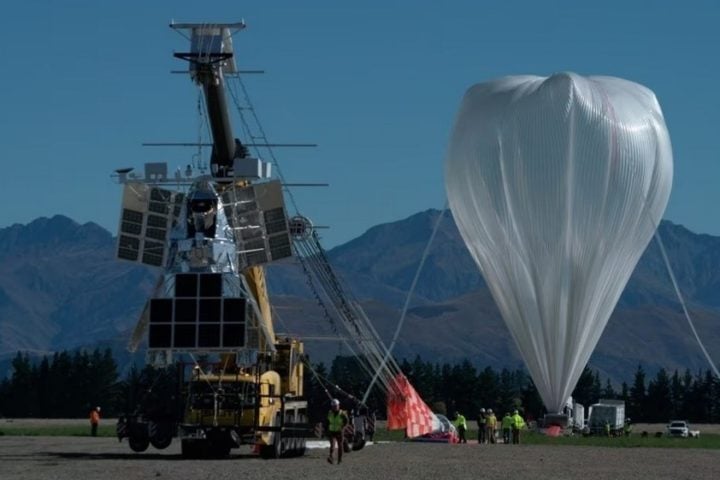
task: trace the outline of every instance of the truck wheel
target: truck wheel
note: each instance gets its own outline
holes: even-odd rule
[[[352,450],[354,451],[358,451],[364,448],[366,442],[364,438],[360,436],[357,436],[354,440],[352,446]]]
[[[306,451],[306,440],[307,439],[303,438],[298,442],[298,445],[297,456],[301,457],[305,455]]]
[[[150,439],[150,444],[157,449],[161,450],[166,448],[171,445],[172,441],[172,437],[168,435],[166,436],[157,436]]]
[[[150,443],[148,437],[129,437],[128,440],[129,445],[132,451],[139,453],[146,451]]]
[[[260,456],[265,459],[280,459],[283,453],[282,440],[280,432],[275,432],[274,436],[273,443],[270,445],[261,446],[260,451]]]

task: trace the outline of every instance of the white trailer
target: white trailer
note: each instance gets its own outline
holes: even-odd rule
[[[590,433],[594,434],[605,435],[607,432],[607,425],[609,425],[610,433],[612,435],[622,434],[625,420],[625,405],[623,400],[600,399],[598,403],[594,404],[589,407],[587,427]]]

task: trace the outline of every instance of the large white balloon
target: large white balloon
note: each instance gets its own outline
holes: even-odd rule
[[[635,83],[614,77],[583,77],[570,72],[547,77],[527,76],[507,77],[470,87],[464,98],[453,130],[446,162],[446,187],[451,210],[464,240],[481,270],[549,412],[559,412],[575,386],[639,258],[649,242],[667,204],[672,182],[672,156],[670,140],[661,110],[653,91]]]

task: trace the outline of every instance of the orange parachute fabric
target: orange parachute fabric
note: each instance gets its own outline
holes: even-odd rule
[[[405,429],[408,438],[412,438],[432,432],[434,415],[430,409],[421,398],[414,388],[403,374],[398,374],[393,379],[388,391],[387,410],[387,426],[388,430],[392,430]]]

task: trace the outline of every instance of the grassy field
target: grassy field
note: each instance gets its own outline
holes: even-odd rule
[[[629,437],[612,438],[600,437],[584,437],[580,436],[564,437],[550,437],[532,432],[524,431],[521,441],[526,444],[543,445],[558,445],[587,446],[617,448],[636,448],[640,447],[651,448],[689,448],[720,449],[720,434],[714,433],[701,434],[700,438],[676,438],[664,437],[656,438],[652,436],[644,438],[638,433],[634,433]],[[376,431],[375,441],[404,441],[404,435],[402,431],[388,431],[383,429]],[[477,442],[477,430],[469,430],[467,437],[469,442]]]
[[[614,448],[687,448],[720,449],[720,433],[701,433],[700,438],[670,438],[665,436],[658,438],[651,436],[643,439],[639,433],[634,433],[629,437],[615,438],[574,436],[570,437],[549,437],[527,431],[523,433],[522,442],[526,444],[540,445],[577,446],[588,446]],[[90,427],[86,420],[54,420],[32,419],[34,420],[0,421],[0,435],[13,436],[65,436],[69,437],[90,436]],[[404,431],[391,431],[381,428],[376,432],[375,441],[392,441],[399,442],[404,441]],[[100,426],[98,430],[98,437],[115,437],[115,419],[106,419]],[[466,438],[472,443],[477,442],[477,431],[470,429]]]
[[[0,425],[0,435],[17,436],[90,436],[90,426],[72,425],[9,425]],[[100,425],[98,429],[98,436],[103,437],[116,437],[115,423],[111,425]]]

